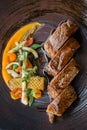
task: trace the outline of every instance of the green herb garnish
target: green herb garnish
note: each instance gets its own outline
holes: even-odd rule
[[[35,98],[30,94],[29,97],[29,106],[32,106],[33,103]]]
[[[43,46],[39,44],[34,44],[30,46],[32,49],[37,49]]]
[[[32,106],[33,103],[35,98],[34,98],[32,93],[32,89],[28,88],[27,88],[26,92],[29,99],[29,106]]]

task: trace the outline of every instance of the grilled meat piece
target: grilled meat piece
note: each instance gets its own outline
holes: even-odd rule
[[[48,106],[47,109],[47,113],[50,113],[54,115],[61,116],[62,116],[62,115],[66,110],[69,106],[70,107],[71,104],[76,100],[77,96],[75,91],[73,87],[71,86],[69,86],[65,88],[60,95],[55,98]]]
[[[78,42],[76,42],[78,41],[73,38],[71,38],[67,41],[66,42],[61,49],[59,49],[53,59],[51,59],[51,60],[47,66],[46,65],[46,69],[47,73],[54,76],[59,73],[62,69],[68,62],[71,58],[75,52],[80,46]]]
[[[52,124],[54,121],[55,115],[50,113],[46,113],[48,114],[49,122]]]
[[[48,92],[51,97],[51,98],[55,99],[64,89],[65,88],[57,88],[54,86],[52,86],[48,85],[47,90],[48,88]]]
[[[44,45],[44,49],[45,49],[49,57],[53,58],[58,50],[58,49],[62,48],[61,47],[70,36],[75,32],[77,32],[75,31],[79,28],[78,27],[72,20],[66,20],[68,21],[64,22],[57,27],[57,28],[51,36],[49,36],[49,37],[46,41]]]
[[[79,70],[79,66],[74,59],[71,59],[67,65],[63,68],[63,70],[52,79],[48,87],[48,91],[51,97],[54,98],[61,93],[62,90],[67,87],[77,74],[78,74]]]

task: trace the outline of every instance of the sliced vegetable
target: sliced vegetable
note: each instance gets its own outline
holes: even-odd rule
[[[26,93],[26,81],[22,82],[22,92],[21,103],[25,104],[23,105],[28,105],[28,97]]]
[[[26,68],[32,68],[32,65],[30,61],[28,60],[27,59]]]
[[[9,61],[11,62],[15,61],[17,57],[15,53],[8,53]]]
[[[24,46],[27,42],[28,41],[24,41],[20,43],[15,47],[8,51],[8,53],[12,53],[16,52]]]
[[[32,92],[33,97],[37,99],[41,97],[42,96],[42,92],[38,89],[33,89]]]
[[[12,68],[14,71],[17,67],[18,68],[19,65],[15,64],[14,64]],[[19,61],[18,57],[15,62],[19,62]]]
[[[6,67],[6,69],[10,68],[12,65],[16,65],[19,66],[19,63],[17,62],[13,62],[9,63]]]
[[[26,65],[26,69],[29,68],[27,69],[32,68],[32,65],[29,60],[27,60]],[[15,70],[17,73],[21,73],[22,71],[22,66],[20,66],[15,69]]]
[[[28,37],[32,37],[33,34],[43,26],[45,25],[43,24],[37,24],[37,25],[32,27],[32,28],[27,31],[26,32],[21,39],[21,41],[23,41],[27,39]]]
[[[28,103],[28,97],[26,93],[26,89],[27,85],[26,87],[26,81],[22,81],[22,95],[21,102],[25,105],[29,104]],[[23,59],[22,73],[22,80],[25,76],[26,68],[27,59],[28,53],[27,52],[23,52],[23,57],[24,61]]]
[[[24,59],[23,58],[23,54],[18,54],[19,61],[23,61]]]
[[[34,76],[30,77],[27,81],[27,87],[31,89],[38,89],[43,91],[44,89],[44,84],[45,78],[43,77],[37,76]]]
[[[27,95],[29,99],[29,106],[33,106],[32,105],[34,101],[34,98],[32,94],[32,89],[28,88],[26,90]]]
[[[32,53],[34,55],[35,59],[38,58],[38,53],[33,49],[29,47],[23,47],[22,49]]]
[[[27,80],[27,88],[31,89],[29,90],[34,89],[38,89],[43,91],[44,89],[44,79],[45,81],[44,77],[37,76],[33,76],[28,79]],[[8,82],[10,90],[14,90],[12,89],[17,88],[21,87],[22,89],[22,86],[21,77],[19,78],[11,78]]]
[[[39,44],[34,44],[30,46],[32,49],[37,49],[43,46]]]
[[[12,99],[16,100],[21,98],[22,94],[22,89],[20,88],[16,88],[14,89],[10,92],[10,94]]]
[[[13,78],[17,78],[22,76],[21,75],[17,73],[13,70],[7,69],[7,73],[10,74]]]
[[[34,41],[34,40],[31,36],[30,39],[29,37],[25,46],[27,47],[32,45]]]
[[[11,78],[8,82],[8,83],[10,90],[12,90],[16,88],[22,88],[21,79],[22,78]]]
[[[31,93],[32,89],[28,88],[26,90],[27,95],[29,96]]]
[[[18,73],[22,72],[22,67],[20,66],[14,70]]]
[[[32,89],[27,88],[26,91],[27,95],[29,99],[29,106],[33,106],[32,105],[34,101],[34,98],[32,94]]]
[[[41,97],[42,96],[42,92],[38,89],[35,89],[33,90],[29,88],[27,88],[26,91],[27,95],[29,99],[29,105],[30,107],[33,103],[35,98],[37,99]]]

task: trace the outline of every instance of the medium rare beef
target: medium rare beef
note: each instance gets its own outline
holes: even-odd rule
[[[49,57],[52,57],[50,58],[54,57],[58,50],[58,49],[62,48],[61,47],[65,42],[78,28],[78,26],[71,20],[66,20],[68,21],[64,22],[57,27],[53,34],[49,36],[49,37],[46,41],[44,45],[44,49],[45,49]]]
[[[62,115],[66,110],[69,106],[70,107],[71,104],[76,100],[77,96],[75,91],[73,87],[71,86],[69,86],[65,88],[60,95],[55,98],[48,106],[47,109],[47,113],[50,113],[54,115],[61,116],[62,116]]]
[[[46,69],[47,73],[54,76],[59,73],[62,69],[68,62],[71,58],[75,52],[80,46],[78,42],[76,42],[78,41],[73,38],[71,38],[67,41],[66,42],[61,49],[59,49],[54,57],[54,58],[51,59],[49,63],[46,67]]]
[[[78,73],[79,71],[79,66],[74,59],[71,59],[67,65],[62,69],[62,71],[53,78],[48,86],[48,91],[51,97],[54,98],[61,93],[62,89],[66,88]]]

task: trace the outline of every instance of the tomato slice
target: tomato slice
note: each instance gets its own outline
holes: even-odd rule
[[[35,40],[31,37],[30,36],[27,40],[27,42],[25,46],[27,47],[32,45],[34,41]]]

